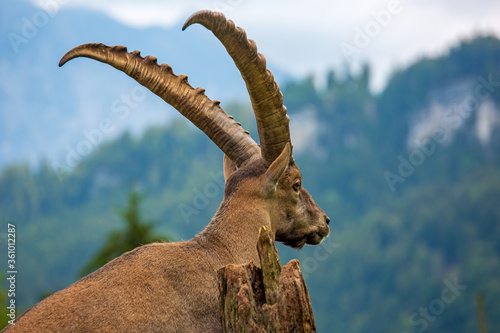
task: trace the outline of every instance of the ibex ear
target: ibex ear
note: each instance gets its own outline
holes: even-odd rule
[[[237,167],[233,160],[232,160],[226,155],[224,155],[223,162],[223,168],[225,181],[227,181],[230,176],[237,170]]]
[[[276,186],[279,180],[287,168],[289,164],[291,151],[289,142],[285,147],[281,153],[272,163],[269,167],[265,174],[263,187],[267,194],[273,194],[276,190]]]

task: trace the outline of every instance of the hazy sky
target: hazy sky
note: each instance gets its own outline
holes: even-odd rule
[[[160,26],[180,28],[187,17],[199,9],[209,9],[221,11],[247,31],[248,36],[256,41],[260,51],[274,64],[295,75],[304,75],[312,72],[322,73],[329,68],[341,68],[348,63],[354,68],[365,60],[373,65],[374,87],[380,87],[389,73],[394,69],[405,65],[423,55],[433,55],[441,53],[459,40],[481,32],[492,33],[500,37],[500,0],[355,0],[347,1],[289,0],[285,1],[261,0],[174,0],[32,0],[41,6],[56,1],[60,7],[86,7],[105,13],[125,24],[136,27]]]

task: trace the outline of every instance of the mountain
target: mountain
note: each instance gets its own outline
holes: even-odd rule
[[[405,146],[418,146],[418,142],[426,139],[424,132],[430,133],[438,127],[447,133],[450,139],[454,132],[468,123],[476,126],[476,135],[483,144],[492,143],[499,140],[491,139],[491,134],[498,125],[497,111],[488,111],[500,102],[500,76],[498,72],[500,65],[498,39],[486,36],[464,41],[460,44],[450,49],[446,55],[441,57],[423,59],[407,68],[396,71],[379,99],[379,107],[383,109],[389,120],[392,134],[388,139],[398,144],[399,149]]]
[[[319,246],[307,246],[299,252],[279,245],[282,263],[298,257],[306,279],[318,328],[322,332],[473,332],[476,328],[474,298],[479,291],[484,292],[490,330],[499,331],[500,267],[500,160],[499,149],[500,41],[494,37],[479,36],[463,41],[441,56],[422,59],[395,72],[382,92],[375,94],[369,89],[370,67],[366,65],[360,73],[342,76],[332,71],[326,74],[326,89],[317,89],[313,77],[281,85],[291,120],[295,157],[303,175],[304,185],[332,219],[330,236]],[[0,218],[5,229],[7,223],[16,224],[18,261],[22,266],[17,280],[19,309],[27,308],[48,292],[58,290],[75,281],[77,273],[104,241],[109,231],[119,226],[116,208],[125,206],[129,191],[138,190],[144,194],[143,211],[147,220],[155,220],[158,233],[171,235],[177,240],[188,239],[201,230],[216,210],[223,194],[222,153],[199,131],[177,117],[168,123],[156,124],[138,135],[123,133],[101,142],[86,156],[77,156],[69,150],[65,158],[75,162],[71,170],[54,169],[51,158],[41,162],[37,171],[26,164],[6,166],[0,174]],[[247,104],[227,104],[226,110],[255,135],[253,116]],[[83,72],[95,67],[106,73],[107,69],[98,64],[74,62],[71,72]],[[107,102],[93,100],[83,106],[82,113],[112,104],[113,99]],[[88,85],[79,87],[80,94],[99,93],[92,79]],[[109,74],[118,82],[128,80],[111,70]],[[138,85],[131,81],[129,93]],[[67,145],[76,152],[79,145]]]
[[[103,141],[112,140],[128,129],[137,134],[150,125],[167,122],[178,114],[157,97],[138,86],[136,82],[108,66],[87,60],[76,60],[59,69],[57,65],[61,57],[72,48],[83,43],[100,42],[109,45],[127,45],[130,51],[141,50],[143,55],[156,55],[160,63],[169,63],[176,74],[188,74],[191,85],[205,87],[208,97],[228,103],[237,100],[248,101],[244,83],[232,61],[215,37],[201,26],[194,26],[182,33],[181,24],[171,29],[136,29],[125,26],[102,14],[88,10],[62,9],[53,6],[43,9],[35,7],[25,0],[9,0],[0,2],[1,31],[0,47],[3,51],[0,58],[0,166],[18,162],[28,161],[33,165],[38,165],[42,157],[61,164],[69,153],[80,146],[84,155],[98,146],[88,139],[89,133],[101,132]],[[103,119],[108,121],[110,127],[106,133],[99,126]],[[279,71],[274,73],[279,80],[286,80],[291,77]]]

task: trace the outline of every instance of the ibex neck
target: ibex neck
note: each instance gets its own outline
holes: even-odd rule
[[[247,202],[243,203],[239,200],[230,200],[224,200],[211,221],[193,240],[200,242],[207,242],[213,245],[215,250],[220,252],[220,256],[226,264],[243,264],[251,262],[260,267],[256,246],[260,227],[267,226],[271,230],[271,224],[269,214],[263,205]]]

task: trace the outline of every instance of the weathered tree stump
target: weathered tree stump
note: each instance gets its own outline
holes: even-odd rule
[[[221,298],[221,310],[223,332],[317,332],[316,328],[311,303],[305,282],[303,278],[299,262],[294,259],[282,268],[275,244],[271,239],[267,228],[261,227],[257,247],[259,253],[261,268],[256,267],[253,263],[242,265],[227,265],[219,270],[219,287]]]

